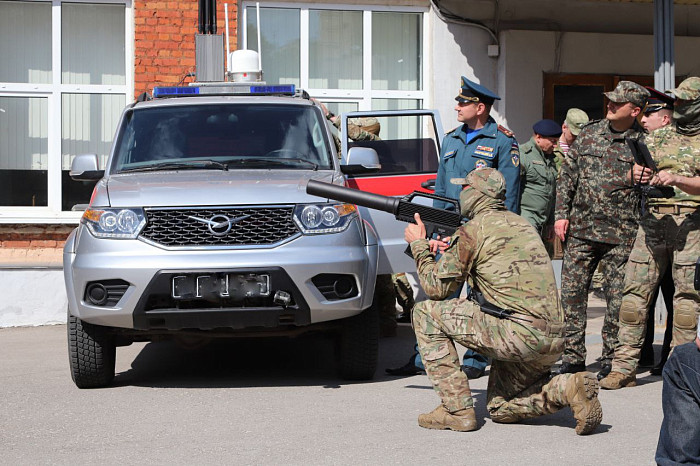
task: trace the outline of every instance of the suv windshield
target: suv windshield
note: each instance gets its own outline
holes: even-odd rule
[[[229,170],[250,168],[301,169],[332,169],[331,157],[324,131],[324,122],[319,119],[319,114],[311,106],[249,103],[245,104],[204,104],[182,105],[135,109],[127,113],[117,146],[113,167],[114,172],[126,172],[183,169],[216,169]]]

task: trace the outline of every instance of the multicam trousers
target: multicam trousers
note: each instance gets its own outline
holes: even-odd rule
[[[612,370],[627,374],[635,372],[641,350],[651,297],[666,269],[670,266],[676,291],[673,300],[674,315],[672,347],[689,342],[694,340],[700,308],[700,295],[693,285],[696,262],[700,256],[700,210],[691,215],[678,215],[649,213],[640,222],[640,227],[627,265],[620,314],[619,345],[615,352]]]
[[[561,300],[567,326],[566,331],[566,344],[562,360],[572,364],[585,364],[586,357],[585,336],[587,313],[588,293],[592,277],[599,263],[602,267],[607,307],[601,334],[603,342],[602,359],[605,364],[612,360],[617,342],[618,320],[624,277],[624,269],[632,244],[608,244],[569,237],[565,244],[562,272]]]
[[[568,378],[574,374],[557,375],[549,382],[550,367],[559,357],[563,348],[562,325],[549,334],[509,320],[499,319],[481,312],[478,305],[463,298],[440,301],[424,301],[416,304],[413,313],[413,325],[427,374],[446,409],[451,412],[474,406],[467,377],[460,368],[460,361],[455,348],[455,342],[492,358],[492,362],[487,392],[487,408],[494,422],[511,422],[555,412],[568,404],[564,392]]]

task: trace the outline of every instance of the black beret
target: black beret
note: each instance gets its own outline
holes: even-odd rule
[[[562,133],[562,128],[559,124],[552,120],[548,119],[544,119],[539,121],[533,125],[533,129],[534,133],[544,137],[560,137]]]

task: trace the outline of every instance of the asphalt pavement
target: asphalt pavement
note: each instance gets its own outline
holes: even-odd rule
[[[381,339],[379,368],[374,381],[348,384],[336,376],[332,341],[317,336],[292,340],[221,340],[199,349],[187,350],[171,342],[137,343],[117,350],[117,374],[113,387],[81,391],[70,381],[65,325],[0,329],[0,463],[9,465],[40,464],[304,464],[422,464],[635,465],[652,464],[662,418],[660,377],[642,373],[637,387],[600,393],[604,419],[594,434],[582,437],[574,433],[575,422],[568,407],[555,414],[512,425],[497,425],[488,418],[485,407],[487,377],[471,382],[481,429],[470,433],[425,430],[417,426],[417,415],[437,407],[438,400],[426,376],[390,377],[383,370],[403,364],[412,350],[413,336],[409,324],[401,324],[398,337]],[[593,309],[589,321],[589,368],[595,371],[600,353],[599,327],[603,309]]]

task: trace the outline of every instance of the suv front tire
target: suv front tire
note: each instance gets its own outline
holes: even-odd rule
[[[87,323],[69,313],[67,330],[68,334],[69,358],[72,379],[78,388],[94,388],[105,387],[111,383],[115,375],[115,364],[116,346],[114,336],[108,327],[99,326]]]

